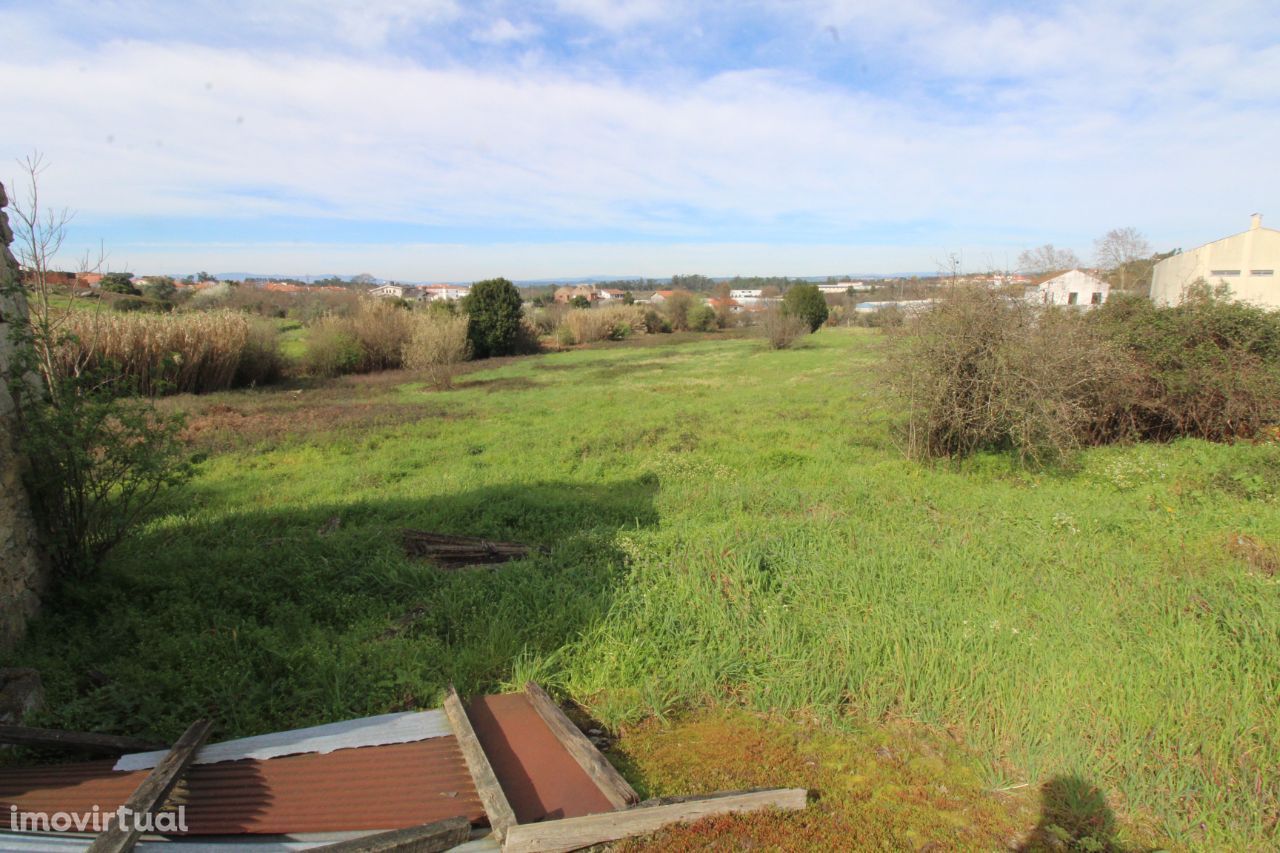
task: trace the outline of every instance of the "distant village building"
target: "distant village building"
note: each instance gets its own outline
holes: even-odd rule
[[[425,301],[454,301],[464,299],[469,293],[470,287],[466,285],[434,284],[418,288],[416,298]]]
[[[727,299],[712,297],[706,300],[706,304],[719,314],[724,313],[737,314],[742,313],[745,309],[744,305],[737,300],[731,298]]]
[[[649,299],[650,303],[659,304],[667,301],[675,295],[676,290],[656,290]]]
[[[873,290],[874,286],[861,281],[842,281],[833,283],[822,283],[818,284],[819,291],[826,295],[836,295],[845,294],[852,290],[854,292],[863,292]]]
[[[562,286],[555,291],[554,298],[557,303],[565,304],[571,302],[578,297],[582,297],[593,303],[602,298],[599,289],[594,285],[577,285],[575,286]]]
[[[1263,226],[1261,214],[1253,214],[1249,230],[1211,242],[1160,261],[1154,268],[1150,296],[1158,305],[1177,305],[1183,300],[1189,287],[1200,280],[1212,286],[1227,285],[1233,298],[1266,308],[1280,308],[1280,280],[1276,279],[1280,266],[1280,230]]]
[[[391,298],[404,299],[408,290],[407,286],[396,284],[385,284],[374,288],[368,292],[370,296],[381,298]]]
[[[1028,299],[1041,304],[1065,306],[1095,306],[1103,304],[1109,295],[1109,284],[1099,278],[1078,270],[1071,270],[1040,283],[1028,293]]]

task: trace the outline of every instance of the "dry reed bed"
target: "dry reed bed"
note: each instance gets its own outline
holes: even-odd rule
[[[232,310],[168,314],[118,314],[86,313],[70,315],[67,328],[68,336],[60,351],[60,367],[65,374],[80,369],[101,372],[112,380],[142,394],[199,393],[230,388],[234,385],[271,381],[279,376],[280,364],[275,329]]]

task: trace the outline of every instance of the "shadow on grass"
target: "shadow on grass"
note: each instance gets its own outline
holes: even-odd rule
[[[444,496],[217,513],[212,510],[155,524],[119,549],[94,579],[59,590],[25,644],[0,660],[0,665],[30,665],[41,670],[48,698],[46,710],[33,724],[172,740],[195,718],[208,715],[216,721],[213,738],[241,736],[416,707],[435,707],[449,682],[465,694],[498,689],[520,660],[552,655],[604,614],[624,573],[624,558],[615,543],[618,533],[657,524],[655,477],[607,483],[550,482],[486,487]],[[484,569],[446,572],[404,556],[399,532],[405,527],[544,545],[547,553]],[[190,489],[189,503],[224,507],[222,499]]]
[[[1079,776],[1059,775],[1049,780],[1041,789],[1041,812],[1036,826],[1025,844],[1018,849],[1023,851],[1076,850],[1122,853],[1126,850],[1116,838],[1117,827],[1115,815],[1107,804],[1104,793],[1096,786]]]

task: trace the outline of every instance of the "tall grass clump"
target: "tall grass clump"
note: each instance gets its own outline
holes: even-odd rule
[[[81,312],[68,315],[66,332],[58,351],[63,375],[78,371],[109,377],[116,387],[150,396],[168,393],[200,393],[226,389],[239,384],[264,383],[278,377],[282,363],[274,328],[257,324],[243,314],[227,311],[170,314]]]
[[[333,376],[351,373],[361,373],[400,368],[403,363],[403,353],[414,332],[415,317],[411,310],[384,300],[365,299],[351,314],[325,316],[313,323],[305,363],[308,372],[320,376]]]
[[[929,311],[916,315],[895,336],[896,348],[887,362],[890,384],[906,404],[905,446],[910,456],[922,457],[962,456],[981,450],[1012,451],[1028,462],[1051,463],[1079,445],[1113,438],[1123,433],[1124,411],[1134,370],[1128,357],[1081,314],[1060,310],[1043,310],[1027,302],[1007,299],[984,289],[958,291]]]
[[[424,374],[432,386],[438,389],[449,388],[460,364],[466,360],[470,352],[470,344],[468,336],[469,320],[466,315],[451,315],[440,312],[429,312],[415,316],[411,337],[404,347],[402,357],[404,368]]]
[[[570,311],[564,315],[562,325],[568,332],[559,336],[562,341],[567,340],[572,343],[587,343],[604,340],[621,340],[637,332],[645,331],[645,312],[642,306],[628,305],[618,305],[582,310]]]

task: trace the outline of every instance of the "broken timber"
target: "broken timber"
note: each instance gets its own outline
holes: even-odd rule
[[[324,846],[319,849],[328,853],[440,853],[466,842],[470,836],[470,822],[464,817],[456,817],[408,828],[379,833]]]
[[[208,736],[212,725],[209,720],[198,720],[190,726],[130,796],[123,807],[134,815],[151,814],[160,808],[193,760]],[[96,837],[88,849],[88,853],[126,853],[134,848],[141,834],[132,819],[123,823],[118,822]]]
[[[440,568],[452,570],[472,566],[497,564],[523,558],[535,549],[520,543],[490,540],[480,538],[448,535],[408,529],[402,531],[403,548],[409,556],[428,560]]]
[[[444,704],[444,709],[487,816],[495,838],[501,844],[510,828],[516,825],[516,817],[479,741],[455,689],[450,685]]]
[[[723,794],[664,805],[640,806],[620,811],[513,826],[507,833],[503,853],[551,853],[555,851],[568,851],[629,837],[652,833],[670,825],[719,815],[750,812],[771,808],[796,811],[805,809],[807,797],[806,789],[774,789],[752,792]]]
[[[588,775],[615,809],[625,809],[639,802],[639,797],[634,790],[598,750],[551,699],[541,686],[531,681],[525,685],[525,691],[530,703],[559,742]]]
[[[168,747],[153,742],[135,738],[108,734],[86,733],[13,725],[0,725],[0,743],[30,747],[74,748],[97,752],[121,754],[131,752],[160,750]]]

